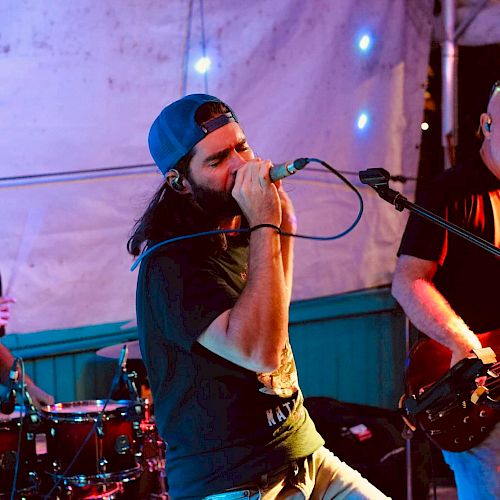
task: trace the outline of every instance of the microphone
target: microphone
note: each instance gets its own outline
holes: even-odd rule
[[[275,182],[289,176],[294,174],[298,170],[300,170],[306,166],[309,162],[309,158],[300,158],[291,162],[287,162],[279,164],[273,165],[269,170],[269,174],[271,182]]]
[[[121,350],[119,361],[118,363],[120,368],[122,372],[126,370],[126,366],[128,354],[128,348],[127,344],[124,344]]]
[[[130,396],[132,400],[139,400],[139,396],[134,380],[138,375],[134,372],[129,373],[126,366],[128,354],[128,345],[124,344],[121,351],[120,356],[119,363],[120,371],[119,380],[123,381]]]
[[[6,414],[12,414],[15,408],[17,394],[16,390],[17,382],[19,375],[19,370],[18,366],[19,362],[19,358],[15,358],[9,374],[9,384],[6,393],[2,397],[0,401],[0,409],[1,413]]]
[[[116,388],[118,384],[122,378],[122,374],[127,372],[126,365],[128,352],[128,348],[127,344],[124,344],[121,349],[120,355],[118,361],[118,366],[112,381],[112,388]]]

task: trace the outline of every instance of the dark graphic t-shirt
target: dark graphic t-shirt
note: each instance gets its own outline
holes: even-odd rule
[[[498,294],[495,288],[500,279],[500,259],[492,254],[420,217],[412,214],[409,219],[401,244],[398,255],[404,254],[436,262],[440,265],[434,279],[436,287],[475,333],[482,333],[500,327],[500,317],[498,313]],[[499,246],[500,236],[500,182],[484,164],[478,154],[459,166],[446,171],[433,182],[418,201],[420,205],[489,242]]]
[[[295,364],[290,344],[283,349],[281,366],[274,373],[256,373],[234,364],[206,349],[196,341],[199,336],[217,316],[234,305],[244,287],[246,279],[248,250],[247,245],[233,242],[216,256],[205,256],[202,240],[167,246],[155,252],[143,261],[138,279],[137,302],[138,329],[142,353],[152,388],[157,426],[161,435],[167,442],[167,474],[172,498],[197,498],[249,482],[262,474],[298,458],[307,456],[322,445],[323,441],[303,405],[303,397],[299,389]]]

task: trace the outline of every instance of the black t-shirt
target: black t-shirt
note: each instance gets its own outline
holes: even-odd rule
[[[172,498],[197,498],[248,482],[266,472],[301,457],[309,455],[322,445],[323,441],[303,405],[303,397],[298,386],[295,364],[290,346],[283,351],[281,368],[270,374],[258,374],[237,365],[204,348],[196,340],[217,316],[234,305],[245,285],[248,253],[247,244],[235,243],[231,237],[229,247],[215,256],[208,254],[202,238],[162,247],[143,260],[138,278],[137,299],[138,330],[142,353],[152,390],[158,430],[167,443],[166,469]]]
[[[500,327],[499,303],[497,286],[500,281],[500,259],[460,237],[449,232],[415,214],[411,214],[397,255],[405,254],[436,262],[440,265],[434,279],[436,287],[448,301],[454,310],[475,333],[482,333]],[[500,238],[500,182],[484,164],[478,154],[459,166],[446,171],[432,182],[418,201],[418,204],[480,237],[497,245]]]

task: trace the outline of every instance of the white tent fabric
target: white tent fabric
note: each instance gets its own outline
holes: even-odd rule
[[[455,32],[459,32],[457,39],[458,45],[471,46],[491,45],[500,43],[500,0],[441,0],[441,5],[446,1],[451,1],[454,8],[456,20]],[[443,23],[443,11],[435,19],[433,31],[433,40],[441,42],[446,38]]]
[[[205,79],[190,68],[201,52],[200,4],[204,9],[207,52],[214,63],[207,77],[208,91],[228,102],[235,109],[252,146],[259,155],[277,162],[304,156],[320,158],[340,170],[354,172],[372,167],[384,167],[393,174],[415,176],[432,20],[432,0],[269,1],[215,0],[194,3],[191,36],[187,44],[189,2],[180,0],[126,0],[119,3],[85,0],[44,2],[11,0],[0,4],[1,126],[0,141],[0,177],[152,163],[145,143],[149,126],[164,105],[181,96],[185,76],[187,93],[204,92]],[[9,332],[26,332],[65,328],[133,319],[136,274],[129,271],[132,261],[124,248],[131,227],[162,179],[158,172],[99,179],[4,187],[0,184],[1,211],[0,264],[4,288],[18,300]],[[359,225],[344,238],[329,242],[297,241],[294,299],[312,298],[390,283],[398,244],[406,218],[368,188],[360,186],[366,209]],[[353,193],[332,176],[313,163],[284,183],[296,206],[301,234],[328,235],[344,230],[355,218],[358,204]],[[372,34],[374,42],[370,53],[360,54],[355,43],[364,29]],[[361,110],[370,114],[368,126],[360,132],[355,125]],[[413,194],[414,182],[404,185],[405,194]],[[184,74],[186,49],[189,56],[190,69]],[[359,186],[356,175],[347,176]]]

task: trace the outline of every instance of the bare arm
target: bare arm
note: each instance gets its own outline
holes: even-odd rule
[[[239,365],[256,372],[271,372],[279,366],[282,351],[288,338],[288,311],[290,294],[285,278],[281,242],[281,238],[273,228],[261,228],[251,232],[248,277],[247,283],[241,295],[232,309],[225,312],[215,319],[198,340],[206,348]],[[251,226],[266,223],[281,226],[281,203],[276,186],[270,183],[268,174],[269,162],[256,161],[251,162],[239,171],[233,191],[233,195],[240,205]]]
[[[47,393],[37,386],[29,376],[25,374],[25,380],[26,388],[33,401],[34,404],[39,407],[45,405],[54,404],[54,397]],[[4,384],[4,385],[8,383],[9,376],[11,367],[13,366],[14,358],[11,352],[2,344],[0,344],[0,383]]]
[[[4,345],[0,343],[0,383],[4,384],[8,381],[10,369],[13,363],[14,359],[10,352]],[[5,326],[8,324],[10,317],[10,305],[15,302],[15,298],[4,296],[0,296],[0,326]]]
[[[54,402],[54,398],[35,385],[31,378],[25,374],[25,383],[28,391],[35,405],[40,406],[47,404],[51,404]],[[10,351],[4,345],[0,343],[0,383],[4,384],[8,383],[10,371],[14,361],[14,358]],[[10,315],[10,304],[15,302],[15,299],[8,297],[0,297],[0,326],[3,326],[7,325]]]
[[[280,239],[284,275],[289,297],[288,300],[290,303],[293,281],[293,268],[294,246],[294,237],[282,236]],[[294,234],[297,230],[297,222],[293,204],[281,185],[279,185],[278,193],[280,197],[282,212],[282,217],[281,230],[284,232]]]
[[[448,348],[452,351],[452,365],[469,354],[470,350],[481,347],[480,341],[459,316],[455,312],[433,284],[433,279],[437,269],[437,263],[402,254],[398,259],[392,285],[392,293],[414,325],[420,330],[427,335]]]
[[[0,383],[5,384],[8,382],[9,375],[10,369],[13,363],[14,358],[9,350],[4,345],[0,343]]]

